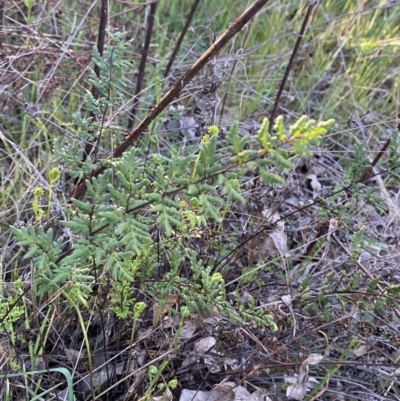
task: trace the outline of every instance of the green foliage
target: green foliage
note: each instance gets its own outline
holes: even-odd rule
[[[39,200],[44,194],[44,192],[42,188],[38,187],[36,187],[33,192],[33,196],[32,207],[36,221],[40,221],[40,220],[45,213],[43,209],[40,207]]]
[[[352,237],[352,250],[350,262],[354,264],[358,258],[363,238],[365,230],[365,227],[362,227],[359,231],[355,232]]]
[[[0,301],[0,333],[6,332],[12,336],[14,335],[13,330],[13,323],[17,321],[24,314],[24,310],[23,306],[18,306],[17,303],[19,296],[22,291],[22,282],[19,280],[15,282],[15,286],[17,290],[14,295],[9,296],[5,299],[1,298]],[[0,294],[4,294],[4,288],[0,283]]]
[[[364,146],[361,144],[354,144],[354,159],[351,160],[349,169],[348,169],[344,178],[344,185],[348,191],[352,194],[357,202],[363,200],[374,207],[378,212],[383,213],[387,212],[387,207],[385,205],[385,200],[379,195],[380,191],[378,187],[369,185],[367,186],[364,182],[360,182],[364,173],[372,169],[371,163],[366,155]],[[388,160],[394,159],[392,155]]]
[[[210,125],[196,150],[178,152],[171,146],[161,156],[156,145],[143,149],[138,145],[132,147],[119,159],[97,161],[106,168],[104,173],[86,182],[87,194],[83,200],[72,199],[72,203],[64,205],[65,219],[60,223],[68,230],[73,239],[73,247],[66,254],[61,251],[62,238],[55,240],[52,228],[32,227],[13,230],[19,245],[29,248],[25,257],[33,260],[35,293],[39,295],[52,294],[59,291],[75,304],[87,304],[94,282],[93,271],[98,275],[106,273],[113,278],[109,297],[111,308],[119,318],[131,317],[133,304],[135,317],[140,314],[139,306],[131,291],[132,281],[139,282],[143,293],[157,300],[161,310],[169,305],[168,298],[171,294],[177,294],[182,311],[205,311],[222,314],[237,322],[244,320],[277,329],[271,317],[261,310],[255,310],[253,302],[246,308],[239,304],[234,310],[227,299],[223,272],[215,272],[205,259],[198,257],[195,247],[196,238],[201,237],[203,231],[214,222],[221,223],[227,211],[232,211],[245,202],[245,174],[255,172],[264,184],[271,187],[285,182],[281,172],[294,168],[290,160],[292,152],[303,155],[308,145],[315,144],[331,125],[331,121],[317,123],[304,116],[287,130],[282,118],[278,116],[273,132],[269,132],[268,119],[264,120],[255,140],[249,135],[239,135],[237,127],[233,127],[224,139],[220,136],[218,127]],[[100,92],[97,100],[90,93],[85,96],[85,107],[96,116],[104,114],[118,99],[112,93],[124,83],[124,70],[131,65],[122,58],[130,42],[123,43],[124,34],[110,35],[111,45],[104,53],[103,59],[94,48],[93,60],[100,70],[100,78],[92,72],[89,81]],[[73,178],[87,178],[96,166],[93,156],[82,162],[82,151],[72,143],[65,145],[57,140],[53,149]],[[83,141],[90,140],[88,132],[101,132],[105,130],[97,120],[86,118],[77,113],[74,117],[79,138]],[[232,248],[210,243],[210,248],[226,254]],[[49,172],[50,186],[59,179],[59,171],[54,169]]]
[[[3,380],[6,378],[19,377],[26,377],[30,375],[45,374],[49,372],[56,372],[63,375],[65,378],[67,383],[68,397],[68,401],[72,401],[76,400],[73,390],[73,382],[71,374],[69,370],[63,367],[59,367],[55,368],[51,368],[44,370],[31,371],[27,372],[17,373],[8,373],[4,375],[0,375],[0,379]],[[53,386],[49,389],[39,394],[34,398],[32,400],[36,399],[40,399],[40,397],[45,396],[51,391],[58,388],[58,384]]]
[[[68,263],[68,259],[65,263],[57,263],[61,253],[62,238],[54,241],[52,228],[46,231],[41,225],[37,229],[33,226],[18,229],[11,227],[19,246],[27,247],[28,251],[24,256],[24,259],[32,258],[35,270],[34,273],[34,293],[39,296],[50,293],[54,293],[67,283],[70,283],[73,298],[82,302],[92,290],[88,283],[94,278],[88,274],[89,269],[84,265],[76,265]],[[78,245],[75,261],[79,261],[90,250]]]
[[[377,276],[374,278],[368,283],[367,292],[371,294],[373,293],[377,293],[378,291],[378,287],[377,289],[380,279],[381,281],[381,276]]]
[[[351,163],[347,178],[349,185],[356,185],[360,180],[363,173],[371,168],[370,162],[368,158],[365,154],[365,149],[363,145],[357,142],[354,146],[354,158]],[[357,197],[357,192],[356,195]]]
[[[114,34],[109,33],[110,45],[105,48],[104,53],[104,57],[101,57],[96,46],[93,47],[93,61],[98,67],[100,71],[100,75],[98,78],[92,70],[88,80],[97,90],[100,94],[96,100],[89,91],[84,98],[84,103],[86,110],[91,112],[95,116],[105,116],[106,112],[118,101],[121,91],[125,88],[128,83],[124,76],[124,72],[132,68],[132,62],[123,57],[131,45],[133,40],[128,41],[124,41],[126,33],[118,32]],[[61,140],[56,139],[54,145],[54,151],[60,157],[63,164],[68,170],[71,177],[81,179],[89,175],[97,166],[93,161],[93,155],[89,155],[88,159],[83,162],[83,149],[79,146],[75,146],[69,140],[67,144],[63,144]],[[97,140],[96,145],[102,145],[105,149],[109,148],[108,142],[98,141],[112,133],[113,127],[104,127],[102,124],[103,119],[101,118],[94,120],[90,117],[83,117],[79,112],[72,115],[77,128],[77,136],[84,141],[93,141],[93,135]]]
[[[57,168],[59,167],[55,167],[51,169],[49,173],[49,182],[50,186],[52,186],[59,181],[61,174],[59,169]]]
[[[129,280],[116,280],[113,285],[112,291],[110,295],[113,304],[112,309],[117,317],[121,319],[126,319],[130,314],[131,307],[135,301],[132,297],[132,292]]]
[[[236,322],[251,321],[275,329],[273,319],[255,307],[257,299],[250,296],[245,306],[238,293],[234,305],[226,301],[226,291],[266,285],[268,274],[258,274],[266,266],[275,274],[282,257],[272,260],[270,255],[256,267],[249,263],[242,266],[231,258],[224,259],[241,241],[238,222],[250,211],[251,194],[257,193],[267,207],[273,192],[282,198],[293,185],[285,185],[286,176],[299,177],[297,155],[307,155],[310,145],[317,144],[327,125],[302,117],[297,121],[288,118],[307,110],[316,118],[334,117],[345,122],[353,105],[359,110],[373,99],[373,120],[382,122],[395,113],[397,81],[387,74],[388,60],[396,62],[391,39],[396,29],[397,11],[388,7],[365,6],[360,14],[358,2],[327,2],[316,8],[313,17],[313,29],[306,31],[305,48],[312,34],[313,48],[298,58],[280,105],[286,117],[277,117],[272,128],[267,118],[256,136],[232,129],[225,139],[217,126],[208,127],[199,145],[179,146],[159,134],[160,115],[127,155],[126,163],[106,159],[123,137],[127,111],[130,107],[133,72],[130,65],[124,61],[126,49],[131,60],[141,51],[142,42],[131,25],[140,26],[141,13],[131,18],[121,2],[110,2],[110,13],[123,19],[116,24],[136,36],[135,41],[127,44],[122,36],[110,35],[111,44],[102,58],[95,48],[93,58],[101,73],[99,80],[92,72],[88,83],[83,49],[88,49],[86,30],[73,31],[69,24],[92,7],[88,2],[66,2],[63,17],[44,18],[45,24],[35,24],[36,17],[43,19],[33,0],[24,0],[13,23],[40,27],[40,35],[47,30],[57,33],[59,21],[61,36],[71,35],[73,48],[55,63],[50,54],[41,60],[31,60],[31,43],[42,53],[29,35],[9,35],[12,49],[25,50],[30,57],[10,58],[9,68],[18,76],[8,88],[15,102],[30,101],[39,105],[43,114],[32,116],[12,102],[3,118],[1,138],[6,158],[2,168],[3,211],[10,210],[11,221],[33,222],[34,230],[19,229],[15,237],[22,248],[17,255],[26,255],[27,260],[19,264],[12,250],[4,279],[13,280],[22,272],[31,269],[32,297],[45,296],[46,300],[31,300],[43,312],[50,313],[56,297],[65,295],[64,303],[88,304],[90,314],[98,291],[107,298],[106,308],[120,318],[138,319],[153,300],[171,313],[179,314],[180,324],[193,310],[220,313]],[[228,70],[231,78],[220,87],[225,111],[240,102],[240,118],[259,111],[267,98],[272,99],[283,74],[294,39],[289,31],[300,29],[304,8],[297,2],[280,2],[274,10],[265,13],[266,23],[273,21],[273,31],[255,21],[236,44],[244,50],[240,63]],[[291,247],[287,273],[289,281],[295,269],[307,273],[294,292],[296,308],[305,306],[322,321],[332,319],[330,312],[338,313],[337,303],[329,303],[326,297],[336,297],[347,314],[350,301],[359,304],[360,312],[354,320],[365,316],[376,325],[376,311],[389,318],[387,307],[399,308],[394,299],[399,288],[378,285],[379,277],[370,281],[355,263],[366,240],[355,233],[352,240],[352,258],[349,264],[346,252],[335,253],[331,272],[319,286],[327,255],[331,255],[335,243],[318,242],[310,256],[299,268]],[[339,184],[336,197],[326,192],[331,182],[329,175],[320,199],[299,209],[292,204],[278,208],[287,223],[294,224],[304,211],[339,220],[340,231],[353,232],[354,211],[363,212],[364,200],[383,213],[385,208],[377,188],[371,186],[371,180],[357,183],[371,164],[362,148],[356,155],[357,163],[349,168],[346,182]],[[160,100],[163,92],[162,70],[173,45],[170,40],[182,26],[191,5],[186,2],[158,2],[156,22],[150,50],[151,61],[146,67],[142,110]],[[60,175],[55,169],[47,172],[48,183],[32,193],[32,209],[21,194],[25,183],[33,186],[44,167],[54,162],[49,148],[61,131],[68,137],[55,143],[55,155],[67,177],[86,179],[99,165],[107,168],[106,174],[87,182],[87,198],[65,202],[55,214],[53,188]],[[211,2],[198,10],[188,33],[189,41],[180,53],[186,57],[175,64],[177,73],[212,42],[207,33],[199,36],[205,21],[218,8],[218,18],[211,21],[213,32],[221,32],[236,16],[237,7],[220,7],[219,2]],[[357,131],[338,128],[325,150],[336,152],[340,164]],[[369,151],[376,152],[376,141],[386,134],[383,125],[379,123],[363,129],[358,137]],[[398,132],[391,139],[387,187],[399,179]],[[149,373],[150,389],[156,391],[175,386],[168,379],[162,383],[163,370],[156,366]],[[41,329],[54,321],[42,312],[40,341],[44,345],[50,334],[65,331]],[[349,333],[347,327],[333,341],[345,359],[355,357],[339,340]],[[82,93],[92,84],[100,93],[99,99],[88,93],[82,106]],[[92,154],[83,162],[83,146],[88,141],[95,143]],[[13,311],[15,305],[4,295],[2,311]],[[296,337],[305,335],[299,330],[291,341],[291,355],[297,350]],[[302,326],[303,309],[295,312],[297,328]],[[95,118],[79,113],[72,118],[71,110],[91,111]],[[18,166],[22,150],[31,164]],[[171,294],[177,295],[178,303],[172,308],[167,300]],[[389,378],[384,382],[395,392],[396,383]],[[10,328],[18,326],[3,313]],[[325,387],[322,379],[312,396]],[[328,367],[326,380],[336,371]],[[343,298],[332,294],[332,290],[343,292]],[[335,57],[339,50],[346,65]],[[60,235],[65,235],[60,248],[57,244]],[[346,40],[337,44],[337,33]],[[158,395],[168,399],[169,394],[159,391]],[[321,264],[314,265],[322,253]],[[8,14],[12,17],[15,10],[11,7]],[[19,213],[15,216],[14,199]],[[179,101],[185,102],[187,92]]]

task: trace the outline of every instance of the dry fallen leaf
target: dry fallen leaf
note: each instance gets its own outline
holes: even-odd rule
[[[193,350],[196,354],[200,355],[204,354],[214,347],[216,343],[216,339],[214,337],[210,336],[201,339],[194,344],[194,346]]]
[[[166,391],[162,396],[152,397],[152,401],[172,401],[173,399],[173,395],[171,391],[170,391],[168,387]]]
[[[299,373],[295,379],[289,378],[285,378],[285,380],[293,383],[288,387],[286,391],[286,395],[288,398],[292,398],[299,401],[303,400],[306,393],[307,388],[306,388],[309,381],[308,374],[308,365],[314,365],[320,363],[325,356],[318,354],[310,354],[304,362],[300,365]]]
[[[198,323],[197,322],[193,320],[188,320],[183,326],[180,333],[180,339],[188,339],[192,338],[196,331],[198,327]]]
[[[263,391],[259,390],[256,391],[251,394],[249,392],[246,388],[242,386],[238,386],[233,382],[225,382],[216,386],[213,390],[209,391],[204,391],[188,390],[184,389],[181,394],[179,401],[271,401],[270,398],[265,395]]]
[[[370,346],[368,345],[362,345],[356,349],[352,351],[355,356],[360,357],[366,355],[370,350]]]
[[[315,174],[311,174],[306,177],[311,180],[310,184],[313,191],[313,199],[316,199],[319,195],[322,189],[322,185],[321,184],[318,180],[316,175]]]

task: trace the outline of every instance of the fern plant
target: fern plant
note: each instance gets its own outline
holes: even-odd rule
[[[100,69],[100,77],[90,74],[90,81],[100,92],[99,100],[88,94],[84,99],[86,106],[97,118],[85,118],[78,113],[74,115],[79,139],[84,142],[92,139],[87,132],[96,133],[96,142],[91,155],[83,161],[83,150],[71,142],[67,144],[57,141],[53,149],[72,178],[85,179],[99,164],[106,168],[104,173],[86,182],[87,189],[86,198],[82,200],[73,199],[62,207],[66,218],[59,224],[70,231],[73,242],[71,250],[62,250],[63,238],[54,239],[55,232],[42,226],[13,229],[18,244],[28,248],[25,258],[31,258],[34,268],[35,293],[39,295],[64,293],[68,300],[86,305],[93,288],[105,274],[111,275],[114,284],[109,295],[109,300],[116,315],[123,319],[129,316],[129,311],[139,300],[129,293],[134,284],[160,305],[168,305],[167,298],[176,293],[180,306],[192,311],[207,311],[222,314],[236,321],[254,321],[275,330],[276,326],[271,317],[251,305],[247,308],[236,302],[236,307],[228,303],[223,272],[215,271],[211,262],[214,254],[227,255],[232,249],[231,245],[222,245],[206,236],[209,242],[203,245],[196,244],[206,231],[221,230],[224,216],[246,202],[244,191],[245,173],[250,172],[257,174],[265,185],[273,186],[284,183],[282,171],[294,169],[290,159],[292,154],[305,155],[309,145],[316,143],[332,124],[332,120],[318,123],[304,116],[295,124],[286,129],[281,118],[277,118],[271,134],[267,118],[263,122],[254,140],[249,136],[241,136],[234,126],[223,139],[217,126],[209,126],[197,149],[188,152],[178,151],[172,146],[160,153],[154,135],[147,148],[132,146],[119,160],[106,157],[113,148],[106,139],[113,135],[111,123],[104,127],[104,115],[120,100],[112,92],[124,85],[124,70],[131,66],[123,57],[128,45],[122,34],[110,34],[110,45],[103,58],[94,50],[93,60]],[[208,250],[208,258],[203,254]]]

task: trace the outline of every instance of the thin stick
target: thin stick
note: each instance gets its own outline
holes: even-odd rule
[[[287,66],[275,99],[274,105],[269,119],[269,131],[272,132],[274,122],[279,104],[283,90],[287,81],[291,69],[298,52],[301,42],[304,36],[304,33],[308,24],[315,4],[314,2],[310,2],[300,31],[294,48],[291,57]]]
[[[178,81],[150,111],[143,121],[132,131],[126,136],[125,141],[118,146],[114,152],[114,157],[120,157],[143,133],[161,112],[178,96],[181,91],[218,52],[228,43],[230,39],[234,37],[269,0],[256,0],[242,15],[229,24],[228,28],[214,43],[186,72]],[[83,197],[86,191],[86,185],[84,179],[72,189],[70,196],[79,199]],[[107,169],[104,167],[100,167],[92,173],[91,177],[96,177]]]
[[[97,47],[99,53],[102,57],[103,55],[105,43],[105,34],[107,26],[108,18],[108,0],[102,0],[100,8],[100,19],[98,32]],[[83,157],[83,163],[87,159],[92,152],[94,147],[97,146],[100,138],[93,138],[94,142],[88,141],[85,146]],[[91,89],[92,94],[94,99],[98,99],[99,94],[97,88],[93,85]],[[95,73],[98,78],[100,77],[100,67],[95,63],[94,70]],[[90,115],[94,121],[96,116],[90,111]]]
[[[138,68],[138,72],[137,83],[133,105],[130,113],[129,118],[127,129],[132,130],[134,123],[134,119],[136,112],[138,106],[140,101],[140,95],[142,91],[145,69],[150,46],[154,23],[157,3],[152,3],[150,6],[150,11],[147,22],[147,27],[145,41],[142,52],[140,63]]]
[[[168,63],[164,73],[164,77],[166,78],[168,76],[171,69],[172,65],[181,46],[183,40],[189,27],[194,15],[199,3],[200,3],[200,0],[195,0],[188,15],[186,19],[186,22],[178,38]]]

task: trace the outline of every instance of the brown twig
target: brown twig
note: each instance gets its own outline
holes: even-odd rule
[[[138,68],[138,72],[136,89],[133,103],[132,108],[130,112],[128,124],[127,128],[130,132],[134,125],[136,111],[138,106],[140,102],[140,98],[142,90],[146,65],[152,36],[156,10],[157,2],[150,4],[150,11],[147,22],[147,27],[145,41],[142,52],[140,63]]]
[[[186,22],[178,38],[168,63],[164,73],[164,77],[168,76],[171,69],[172,65],[181,46],[183,40],[189,27],[191,22],[199,3],[200,3],[200,0],[194,0],[194,2],[186,19]]]
[[[100,55],[103,56],[104,49],[105,43],[105,33],[107,25],[108,17],[108,0],[102,0],[100,11],[100,19],[98,33],[97,47]],[[96,141],[97,143],[99,138],[94,138],[94,142],[88,141],[85,146],[83,157],[84,162],[92,152]],[[98,99],[99,94],[97,88],[92,85],[91,92],[94,98],[94,99]],[[95,73],[98,78],[100,77],[100,67],[95,63],[94,70]],[[95,115],[90,111],[90,115],[94,121]]]
[[[304,210],[306,210],[320,203],[322,198],[324,200],[335,196],[342,192],[346,192],[350,190],[353,184],[351,184],[343,188],[337,190],[324,197],[318,197],[312,202],[296,209],[288,213],[274,222],[273,224],[269,222],[261,226],[262,227],[248,238],[243,241],[231,251],[216,263],[213,268],[215,269],[225,261],[227,262],[225,264],[229,263],[229,260],[243,247],[250,241],[258,236],[278,223],[285,220],[294,215]],[[356,182],[362,182],[360,180]],[[220,269],[224,266],[223,264]]]
[[[310,2],[301,28],[294,48],[291,55],[289,62],[287,66],[279,88],[276,96],[271,114],[269,120],[269,130],[271,133],[273,126],[278,108],[282,93],[286,83],[289,76],[290,71],[292,68],[294,61],[296,57],[307,26],[310,20],[313,8],[314,8],[315,4],[314,2]]]
[[[5,4],[5,0],[0,0],[0,49],[2,49],[3,45],[3,40],[4,32],[3,30],[4,24]]]
[[[242,15],[229,24],[228,28],[209,48],[187,71],[178,81],[150,111],[138,126],[126,136],[125,141],[118,146],[114,152],[114,157],[120,157],[143,133],[160,113],[178,96],[181,91],[198,73],[208,62],[211,58],[215,56],[249,21],[269,0],[256,0]],[[83,180],[71,191],[70,195],[78,199],[83,197],[86,191],[86,185]],[[92,173],[92,177],[96,177],[107,169],[104,167],[100,167]]]
[[[372,174],[371,174],[373,169],[381,158],[389,146],[390,144],[390,137],[379,151],[374,159],[371,163],[371,167],[363,173],[359,181],[359,182],[363,182],[369,178],[370,178]],[[398,128],[399,130],[400,128],[400,124]]]

